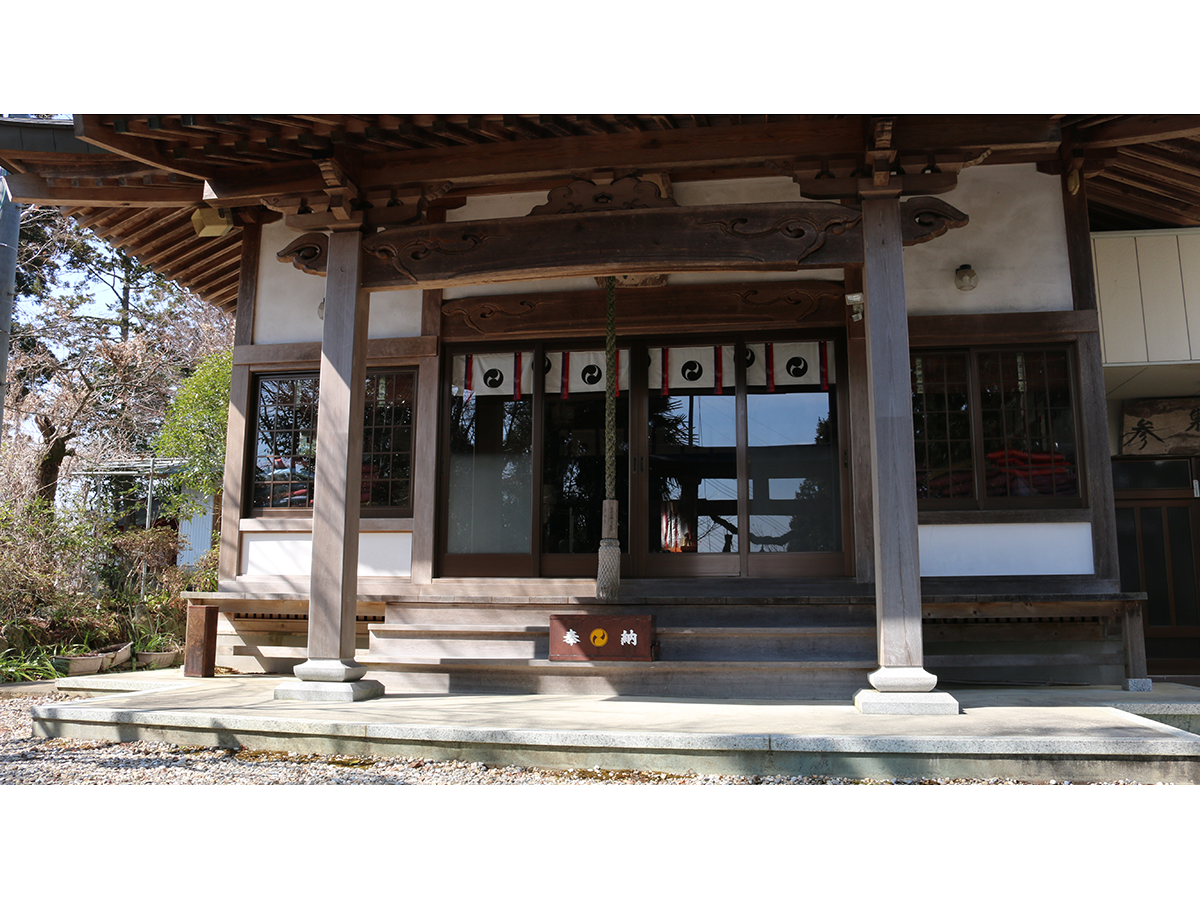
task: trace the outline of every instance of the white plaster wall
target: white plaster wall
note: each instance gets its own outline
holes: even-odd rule
[[[1091,524],[1084,523],[1040,523],[957,525],[919,525],[920,572],[922,576],[981,576],[1094,574]]]
[[[301,272],[289,262],[283,264],[275,255],[301,234],[291,229],[281,220],[263,226],[260,252],[253,335],[253,343],[285,343],[321,340],[322,323],[317,314],[318,307],[325,295],[326,278]]]
[[[275,254],[300,235],[280,221],[264,225],[259,262],[259,273],[253,343],[264,344],[321,341],[323,324],[317,310],[325,296],[326,281],[324,277],[303,273],[290,263],[279,262]],[[391,290],[370,293],[369,338],[413,337],[421,335],[421,290]]]
[[[1010,166],[979,166],[963,170],[956,189],[939,197],[970,216],[969,224],[926,243],[904,248],[904,262],[907,303],[910,314],[937,314],[1061,310],[1073,309],[1060,178],[1038,173],[1033,164]],[[962,264],[970,264],[979,275],[979,284],[973,291],[961,292],[953,284],[954,271]]]
[[[416,337],[421,335],[422,301],[423,292],[419,290],[390,291],[372,292],[370,296],[370,305],[368,335],[370,339],[401,337]]]
[[[243,533],[240,575],[255,576],[302,576],[307,578],[311,571],[312,533],[266,533]]]
[[[359,543],[358,576],[362,577],[369,576],[411,576],[412,544],[412,532],[373,532],[360,534]]]
[[[312,536],[309,532],[282,533],[272,532],[242,533],[242,556],[239,574],[244,576],[309,578],[311,572]],[[412,543],[412,532],[371,532],[360,534],[358,576],[406,577],[411,575]]]

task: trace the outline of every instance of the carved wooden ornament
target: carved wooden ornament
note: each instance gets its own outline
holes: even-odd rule
[[[363,240],[363,250],[385,264],[367,266],[368,287],[397,286],[445,287],[457,284],[497,282],[566,276],[704,271],[793,271],[799,268],[837,267],[861,262],[861,238],[853,230],[862,218],[859,209],[835,203],[749,204],[703,207],[669,207],[577,213],[569,217],[542,215],[387,230]]]
[[[640,179],[634,176],[628,176],[617,180],[610,185],[597,185],[591,181],[579,180],[550,191],[546,203],[533,209],[528,215],[532,216],[671,207],[678,206],[673,199],[663,197],[658,185],[651,181]]]
[[[951,228],[959,228],[968,224],[969,216],[945,202],[934,197],[916,197],[900,203],[902,237],[905,246],[926,242],[944,234]]]
[[[309,233],[295,239],[275,255],[280,262],[291,262],[294,267],[308,274],[325,276],[328,259],[328,236],[323,233]]]

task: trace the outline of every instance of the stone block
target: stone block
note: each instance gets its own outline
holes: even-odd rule
[[[864,688],[855,694],[854,701],[856,709],[862,714],[908,715],[957,715],[960,711],[957,699],[942,691],[916,692],[883,692]]]
[[[371,680],[362,680],[347,682],[321,682],[301,681],[297,679],[284,681],[276,687],[274,694],[275,700],[291,700],[351,702],[373,699],[384,695],[384,688],[381,683]]]
[[[1152,692],[1152,681],[1148,678],[1125,678],[1122,685],[1123,690],[1133,692]]]

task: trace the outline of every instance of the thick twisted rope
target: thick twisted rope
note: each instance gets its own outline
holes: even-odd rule
[[[616,500],[616,384],[617,380],[615,318],[615,277],[609,276],[606,280],[606,366],[605,433],[605,499]]]

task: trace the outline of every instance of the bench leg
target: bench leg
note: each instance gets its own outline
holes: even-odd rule
[[[1122,689],[1129,691],[1151,691],[1151,684],[1147,670],[1141,603],[1131,603],[1126,606],[1124,614],[1122,631],[1124,646],[1126,675]]]
[[[210,605],[188,605],[187,610],[187,623],[185,645],[185,657],[184,676],[214,678],[217,637],[217,627],[219,607]]]

